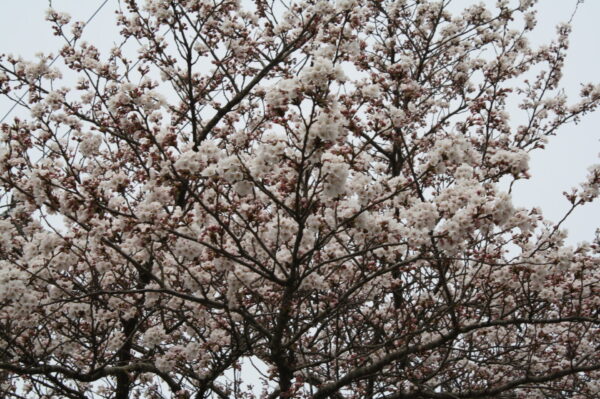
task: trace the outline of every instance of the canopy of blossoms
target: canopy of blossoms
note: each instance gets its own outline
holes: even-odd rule
[[[123,0],[117,16],[122,40],[106,55],[81,38],[82,24],[55,10],[47,12],[56,34],[68,40],[59,55],[63,70],[79,77],[69,88],[49,53],[32,62],[13,55],[0,58],[0,93],[15,100],[25,90],[22,102],[31,116],[4,121],[0,131],[0,392],[6,398],[282,398],[389,399],[412,398],[597,398],[600,391],[600,240],[567,247],[561,222],[546,221],[537,210],[514,207],[510,193],[511,182],[527,178],[529,153],[543,149],[547,136],[598,107],[600,86],[583,84],[580,98],[568,101],[559,86],[570,27],[561,25],[553,42],[534,49],[526,38],[535,25],[534,0],[501,1],[450,12],[450,1],[412,0],[245,0]],[[594,166],[583,184],[566,195],[572,210],[599,197],[600,166]],[[238,370],[249,363],[260,363],[252,377]]]

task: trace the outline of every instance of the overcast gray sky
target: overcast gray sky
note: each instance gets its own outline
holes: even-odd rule
[[[531,161],[532,179],[517,184],[513,192],[514,204],[524,206],[540,206],[547,218],[558,221],[569,207],[561,193],[584,180],[589,165],[599,162],[600,144],[600,111],[584,118],[579,125],[570,125],[560,130],[558,136],[551,139],[547,149],[533,154]],[[4,0],[0,9],[0,53],[20,54],[32,60],[38,51],[55,53],[64,43],[51,35],[50,25],[43,19],[49,4],[48,0]],[[600,0],[587,0],[580,8],[574,20],[570,51],[562,84],[573,101],[582,82],[600,83],[600,22]],[[568,21],[578,0],[541,0],[538,5],[539,21],[535,33],[530,39],[536,44],[547,42],[552,38],[557,23]],[[84,31],[84,39],[92,42],[102,50],[110,48],[118,38],[118,32],[114,25],[114,11],[118,5],[118,0],[109,0]],[[585,206],[574,213],[566,225],[572,243],[591,239],[600,219],[600,203]],[[86,21],[105,0],[53,0],[54,8],[71,14],[74,19]],[[1,98],[0,103],[0,117],[7,111],[11,104]],[[456,0],[457,5],[470,4],[473,0]],[[24,115],[16,109],[10,116]],[[485,4],[494,5],[496,0],[485,0]]]

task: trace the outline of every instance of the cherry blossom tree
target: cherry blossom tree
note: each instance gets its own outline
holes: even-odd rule
[[[600,391],[600,239],[568,247],[561,223],[544,220],[539,210],[514,207],[509,190],[515,181],[527,179],[529,153],[543,149],[548,136],[596,108],[600,100],[600,86],[582,85],[580,98],[569,102],[559,87],[570,27],[562,24],[550,44],[535,49],[526,38],[536,23],[533,0],[490,2],[451,12],[451,0],[179,0],[123,0],[117,15],[123,42],[105,54],[81,39],[83,25],[55,10],[47,12],[55,33],[66,40],[57,65],[78,79],[69,89],[49,53],[32,62],[6,55],[0,61],[0,92],[13,100],[26,90],[22,103],[31,117],[11,119],[0,126],[0,379],[3,398],[386,398],[597,398]],[[565,195],[572,210],[599,197],[600,166],[594,166],[583,184]]]

